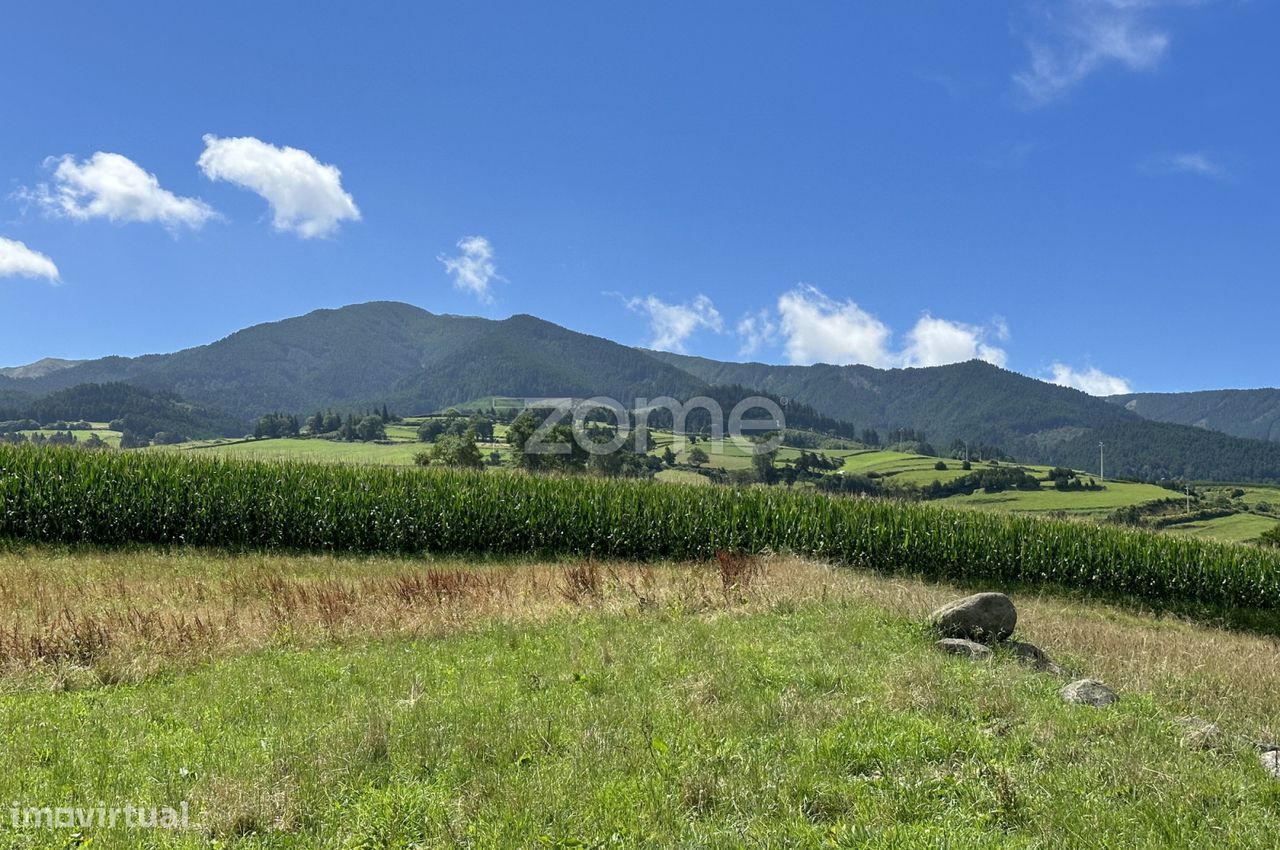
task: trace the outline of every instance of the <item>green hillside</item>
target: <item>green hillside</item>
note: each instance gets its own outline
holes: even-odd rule
[[[88,382],[127,381],[150,389],[170,391],[187,400],[232,414],[245,423],[270,410],[302,412],[331,408],[347,410],[389,403],[407,410],[431,410],[486,395],[533,396],[608,395],[627,400],[666,394],[685,397],[699,393],[704,382],[631,348],[601,338],[580,334],[526,315],[500,321],[434,314],[402,303],[376,302],[331,310],[319,310],[304,316],[247,328],[217,342],[168,355],[102,359],[63,369],[33,380],[6,379],[0,388],[44,393]]]
[[[1253,389],[1249,390],[1217,390],[1177,393],[1143,393],[1113,396],[1106,399],[1148,419],[1209,429],[1247,438],[1280,441],[1280,389]]]

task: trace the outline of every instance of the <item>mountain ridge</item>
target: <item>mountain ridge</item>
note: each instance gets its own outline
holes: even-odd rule
[[[885,370],[863,365],[796,366],[727,362],[631,347],[601,337],[580,333],[523,313],[500,319],[433,314],[411,304],[383,301],[316,310],[301,316],[250,326],[211,343],[168,354],[100,358],[21,378],[0,375],[0,397],[30,399],[83,384],[128,383],[153,392],[171,393],[193,405],[232,416],[245,425],[265,413],[371,409],[386,404],[399,411],[421,413],[484,396],[609,396],[624,402],[667,395],[684,399],[733,385],[798,401],[829,417],[891,437],[896,428],[924,431],[930,442],[945,450],[953,441],[993,444],[1024,460],[1093,469],[1100,438],[1113,444],[1113,473],[1155,479],[1162,477],[1225,478],[1280,482],[1280,443],[1267,443],[1178,424],[1152,422],[1112,399],[1097,398],[976,360],[943,366]]]

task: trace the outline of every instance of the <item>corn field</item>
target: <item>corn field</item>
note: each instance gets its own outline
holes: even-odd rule
[[[78,449],[0,446],[0,539],[114,545],[135,543],[373,553],[584,555],[644,560],[709,558],[719,551],[788,552],[841,563],[939,578],[1058,585],[1096,593],[1121,594],[1149,600],[1261,609],[1280,609],[1280,555],[1264,550],[1084,524],[863,499],[841,498],[779,488],[694,488],[654,482],[250,461],[149,452],[91,452]]]

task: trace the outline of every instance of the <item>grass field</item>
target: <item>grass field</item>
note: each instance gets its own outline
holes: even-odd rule
[[[21,546],[0,555],[0,621],[29,648],[68,628],[61,606],[106,636],[97,649],[43,658],[14,653],[10,638],[0,681],[0,797],[21,805],[190,805],[188,830],[0,830],[5,847],[433,848],[438,847],[1272,847],[1280,784],[1265,778],[1247,742],[1280,730],[1274,643],[1262,638],[1050,596],[1019,598],[1022,636],[1050,650],[1070,672],[1097,676],[1122,691],[1121,702],[1105,710],[1066,706],[1056,696],[1062,680],[1029,671],[1004,658],[980,665],[936,653],[918,622],[939,601],[964,591],[902,578],[886,579],[793,559],[767,559],[729,584],[713,565],[372,559],[138,550],[122,553]],[[1188,711],[1218,721],[1228,735],[1218,750],[1182,746],[1174,719]]]
[[[272,439],[217,443],[190,444],[178,447],[179,451],[230,457],[280,461],[302,461],[390,466],[414,466],[416,454],[431,449],[429,444],[416,442],[416,431],[413,441],[402,439],[383,443],[346,442],[315,439]],[[497,449],[504,457],[509,457],[511,449],[504,443],[480,443],[483,456]],[[167,447],[156,447],[161,450]]]
[[[1278,522],[1276,518],[1247,514],[1237,514],[1230,516],[1196,522],[1169,526],[1166,531],[1177,534],[1184,534],[1206,539],[1224,542],[1241,542],[1255,539],[1263,533],[1276,526]]]
[[[945,500],[949,505],[1001,510],[1023,513],[1064,513],[1078,515],[1104,515],[1119,507],[1172,497],[1170,491],[1153,485],[1108,481],[1100,491],[1059,491],[1048,485],[1037,491],[1007,491],[1002,493],[988,494],[980,491],[968,496],[956,496]]]
[[[105,423],[90,423],[94,425],[92,430],[80,430],[71,432],[78,441],[83,441],[91,434],[95,434],[104,442],[113,447],[118,447],[122,436],[121,432],[108,429]],[[17,433],[29,438],[36,435],[41,435],[45,437],[50,437],[62,432],[47,429],[24,430]]]

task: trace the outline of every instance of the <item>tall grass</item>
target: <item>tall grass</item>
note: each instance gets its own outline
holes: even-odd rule
[[[703,559],[719,550],[792,552],[844,563],[947,579],[1046,583],[1167,602],[1261,609],[1280,609],[1280,554],[1263,550],[1073,523],[774,489],[695,488],[648,482],[247,461],[167,453],[89,452],[75,449],[0,446],[0,539],[103,544],[150,543],[327,551],[406,553],[584,554],[631,559]]]

